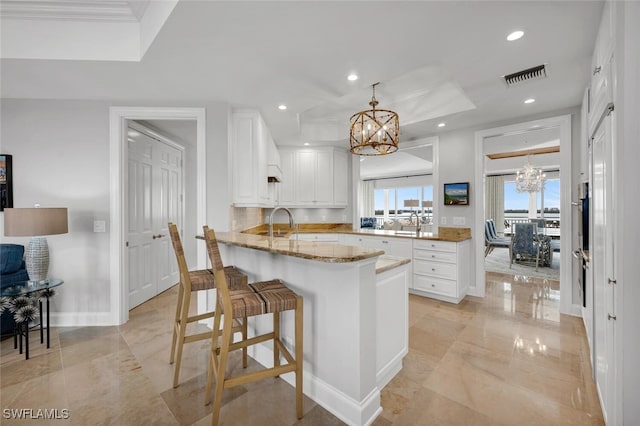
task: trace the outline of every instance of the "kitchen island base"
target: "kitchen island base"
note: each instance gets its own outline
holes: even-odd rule
[[[221,252],[225,264],[234,264],[249,276],[250,282],[279,278],[304,299],[304,380],[303,393],[349,425],[369,425],[383,411],[380,402],[380,390],[402,367],[402,359],[407,354],[408,314],[408,285],[409,269],[407,263],[376,275],[376,256],[354,261],[320,261],[225,243],[224,238],[219,238]],[[270,366],[273,362],[272,346],[261,343],[249,354],[263,365]],[[282,317],[281,332],[286,345],[293,350],[293,316],[285,312]],[[249,322],[249,336],[261,333],[272,326],[272,318],[267,315]],[[282,378],[293,385],[293,374],[284,374]]]

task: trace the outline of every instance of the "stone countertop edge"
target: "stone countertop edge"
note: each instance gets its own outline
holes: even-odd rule
[[[219,243],[260,250],[278,254],[331,263],[343,263],[354,262],[383,255],[385,251],[352,246],[348,246],[329,243],[323,243],[285,238],[278,237],[270,238],[266,236],[238,233],[236,232],[221,232],[215,234]],[[199,235],[195,237],[203,240],[203,235]]]
[[[353,230],[351,224],[337,224],[321,223],[319,224],[300,224],[300,233],[336,233],[360,235],[368,235],[401,238],[409,238],[423,240],[432,240],[454,242],[460,242],[471,239],[471,232],[470,228],[453,227],[438,227],[438,236],[430,232],[421,232],[420,236],[416,236],[414,232],[403,231],[400,235],[392,230],[383,230],[365,229]],[[250,234],[257,235],[266,233],[268,230],[268,225],[264,224],[241,231],[244,234]],[[274,224],[274,231],[278,229],[286,231],[282,237],[289,237],[293,232],[288,226],[288,224]]]
[[[412,259],[392,256],[387,255],[383,255],[378,258],[376,265],[376,274],[380,274],[384,272],[389,271],[403,265],[410,263]]]

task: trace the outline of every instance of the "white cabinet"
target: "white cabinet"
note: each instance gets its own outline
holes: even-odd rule
[[[348,189],[350,181],[348,170],[348,155],[344,152],[331,147],[310,149],[282,148],[280,152],[282,175],[282,180],[280,191],[279,204],[291,207],[346,207],[348,203]]]
[[[349,173],[349,167],[350,155],[347,151],[335,150],[333,153],[333,166],[334,180],[333,185],[334,203],[335,205],[344,206],[348,205],[348,200],[349,188],[351,181]]]
[[[302,233],[297,236],[298,240],[320,242],[325,242],[338,243],[339,239],[338,234],[332,233]],[[290,239],[296,239],[295,233],[290,236]]]
[[[469,287],[470,274],[468,265],[464,264],[470,257],[470,239],[459,243],[454,242],[431,240],[417,240],[413,240],[413,283],[410,292],[458,304],[464,297]]]
[[[351,234],[344,234],[341,243],[347,245],[352,245],[375,249],[384,251],[386,255],[411,259],[412,255],[412,239],[408,238],[403,238],[376,236],[367,236]]]
[[[269,191],[267,176],[268,156],[268,147],[270,136],[268,129],[258,112],[249,110],[233,111],[232,118],[231,138],[233,202],[235,206],[248,207],[268,207],[273,205]]]

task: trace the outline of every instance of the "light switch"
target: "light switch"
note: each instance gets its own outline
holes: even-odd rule
[[[102,220],[94,220],[93,225],[93,232],[98,233],[102,233],[106,232],[106,221]]]

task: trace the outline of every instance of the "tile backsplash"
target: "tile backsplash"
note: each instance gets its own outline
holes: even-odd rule
[[[231,210],[230,215],[231,223],[230,230],[233,232],[237,232],[260,225],[264,223],[264,216],[262,208],[254,208],[230,207]]]

